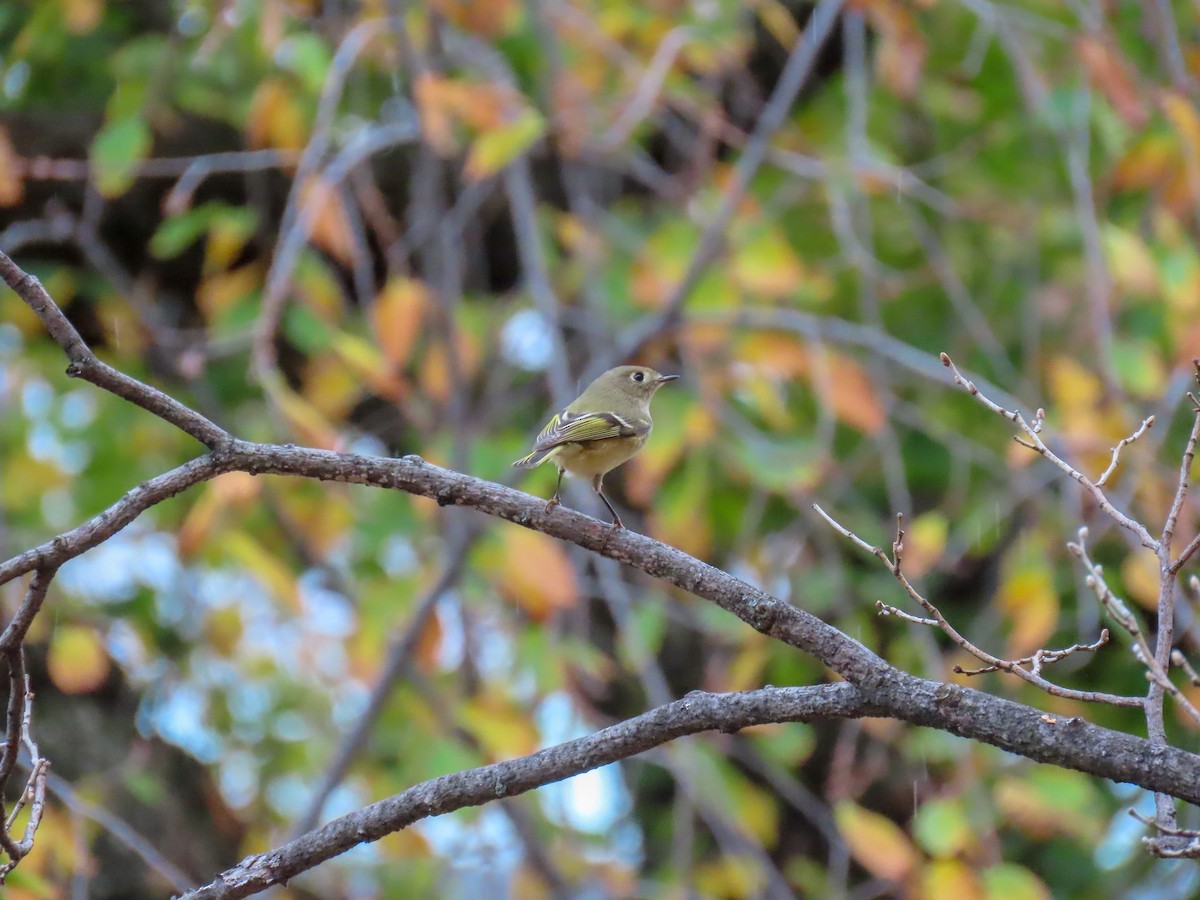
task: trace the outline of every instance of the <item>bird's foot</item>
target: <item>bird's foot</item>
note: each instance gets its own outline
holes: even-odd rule
[[[545,511],[547,512],[560,505],[561,501],[557,494],[546,502]]]

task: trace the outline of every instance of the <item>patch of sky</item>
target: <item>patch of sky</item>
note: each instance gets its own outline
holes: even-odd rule
[[[333,790],[329,795],[322,809],[322,821],[343,816],[360,808],[367,800],[366,796],[357,786],[344,783]]]
[[[332,705],[331,714],[332,722],[335,728],[342,730],[349,728],[356,722],[369,703],[370,691],[365,685],[355,681],[346,681],[343,686],[340,695]]]
[[[314,661],[319,674],[329,680],[339,681],[345,674],[348,668],[348,658],[343,644],[326,641],[316,648],[314,656]]]
[[[485,807],[472,817],[449,815],[421,821],[416,825],[438,854],[451,861],[443,896],[474,896],[507,897],[512,875],[522,856],[520,841],[506,815],[494,807]]]
[[[228,803],[235,808],[244,808],[254,800],[258,791],[258,782],[259,764],[253,755],[245,751],[233,750],[223,758],[219,773],[219,783],[221,791]]]
[[[76,390],[69,393],[62,398],[59,413],[59,422],[67,429],[76,430],[86,428],[94,422],[97,410],[95,398],[91,392],[82,390]]]
[[[466,650],[464,625],[461,614],[462,610],[456,594],[443,594],[436,606],[436,613],[441,629],[441,639],[438,650],[439,664],[445,670],[456,670],[464,663]]]
[[[326,573],[317,569],[310,569],[301,574],[297,584],[300,598],[306,616],[311,627],[318,632],[331,637],[344,638],[353,632],[356,626],[356,618],[353,608],[342,594],[330,589],[325,585]]]
[[[70,490],[64,487],[50,488],[42,495],[40,503],[42,515],[47,525],[55,530],[65,530],[77,518],[74,498]]]
[[[22,410],[28,418],[37,419],[46,417],[49,413],[54,397],[54,391],[46,381],[35,377],[25,382],[21,394],[21,402]]]
[[[180,35],[186,38],[197,37],[207,31],[208,23],[208,17],[207,12],[203,7],[196,4],[189,4],[182,12],[176,21],[176,29]]]
[[[150,715],[155,729],[164,739],[181,747],[191,753],[203,762],[212,763],[221,757],[221,744],[215,732],[204,724],[208,701],[195,685],[181,684],[174,686],[158,699]]]
[[[175,542],[173,536],[147,530],[139,530],[135,526],[114,536],[96,548],[65,563],[60,570],[57,581],[65,591],[91,602],[102,603],[127,601],[143,586],[156,591],[164,591],[177,582],[182,569],[175,551]]]
[[[0,358],[6,357],[17,354],[23,347],[23,341],[20,330],[10,323],[0,324]]]
[[[350,441],[347,448],[348,452],[360,455],[382,457],[388,455],[386,444],[376,436],[367,434],[358,434]]]
[[[595,834],[606,834],[630,811],[631,801],[620,775],[618,764],[612,764],[547,786],[539,792],[538,797],[548,818],[577,830]],[[535,718],[544,748],[587,735],[589,731],[577,713],[569,696],[559,691],[549,695],[536,707]]]
[[[508,362],[530,371],[542,371],[548,366],[553,356],[554,348],[551,323],[539,311],[532,309],[525,309],[513,314],[502,328],[500,336],[501,352]]]
[[[146,647],[139,633],[129,622],[122,619],[113,619],[107,631],[105,641],[107,652],[122,668],[139,679],[143,677],[150,663]]]
[[[2,86],[3,93],[7,100],[16,100],[23,94],[30,78],[31,69],[28,62],[22,60],[13,64],[4,75]]]
[[[276,813],[288,820],[294,820],[304,813],[311,799],[312,790],[299,775],[289,774],[272,780],[268,785],[266,791],[266,799]]]
[[[306,741],[313,736],[313,729],[303,716],[293,710],[284,710],[274,717],[271,722],[271,733],[280,740],[286,742],[295,742]]]
[[[391,536],[384,542],[379,554],[379,564],[390,578],[399,578],[414,573],[419,565],[419,557],[412,543],[404,537],[398,534]]]

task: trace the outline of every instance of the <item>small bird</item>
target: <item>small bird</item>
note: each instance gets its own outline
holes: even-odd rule
[[[652,429],[650,403],[658,388],[680,376],[661,374],[651,368],[639,366],[621,366],[604,372],[587,387],[580,396],[552,418],[536,439],[533,452],[511,464],[518,468],[531,468],[551,459],[557,465],[559,476],[554,494],[547,504],[547,510],[559,504],[562,480],[565,473],[591,478],[593,488],[613,516],[613,528],[625,528],[619,515],[601,490],[605,474],[627,461],[643,448]]]

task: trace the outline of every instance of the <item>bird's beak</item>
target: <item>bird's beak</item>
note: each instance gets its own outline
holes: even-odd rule
[[[680,377],[679,375],[675,375],[660,375],[655,383],[660,385],[665,383],[679,379]]]

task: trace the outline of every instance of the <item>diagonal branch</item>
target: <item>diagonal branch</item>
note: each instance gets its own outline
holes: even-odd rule
[[[135,404],[174,425],[212,449],[229,439],[229,434],[202,415],[164,393],[117,370],[97,358],[37,278],[21,270],[10,258],[0,250],[0,276],[37,315],[54,341],[62,347],[69,361],[67,375],[80,378]]]
[[[856,688],[844,683],[815,686],[765,689],[735,694],[717,694],[694,692],[681,699],[595,733],[523,757],[435,778],[347,815],[267,853],[251,856],[207,885],[183,896],[182,900],[236,900],[288,880],[361,843],[372,841],[429,817],[515,795],[624,759],[684,736],[710,730],[735,731],[756,724],[850,718],[879,712]]]

